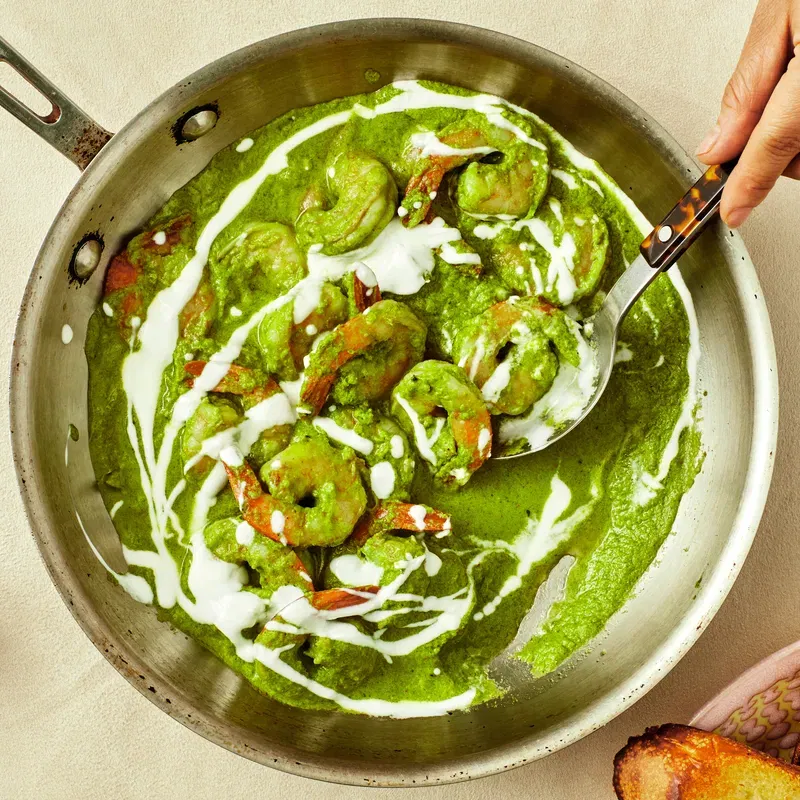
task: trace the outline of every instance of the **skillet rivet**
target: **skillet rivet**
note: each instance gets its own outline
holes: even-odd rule
[[[185,140],[193,141],[202,137],[214,128],[218,120],[218,115],[213,109],[204,109],[187,118],[183,124],[181,130],[181,134]]]
[[[665,225],[660,227],[657,234],[659,241],[663,243],[669,240],[673,233],[672,229],[669,225]]]
[[[99,264],[103,248],[101,242],[93,237],[85,241],[78,249],[75,253],[73,261],[73,266],[75,274],[80,280],[85,280],[92,274]]]

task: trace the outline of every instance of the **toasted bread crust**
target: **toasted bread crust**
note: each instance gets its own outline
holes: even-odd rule
[[[760,790],[764,800],[787,800],[800,797],[800,769],[718,735],[682,725],[669,724],[657,727],[648,728],[642,736],[630,738],[626,746],[616,755],[613,783],[618,797],[622,800],[709,800],[751,796],[737,793],[743,787]]]

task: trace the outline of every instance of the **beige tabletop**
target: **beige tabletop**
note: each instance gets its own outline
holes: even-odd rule
[[[435,7],[417,0],[339,0],[333,3],[297,0],[0,0],[0,32],[107,128],[115,131],[154,97],[192,71],[240,46],[294,28],[337,19],[383,15],[445,18],[498,29],[555,50],[606,79],[651,113],[690,151],[714,119],[719,98],[747,30],[755,0],[706,0],[701,3],[613,0],[455,0]],[[2,466],[0,533],[0,798],[218,798],[303,796],[304,800],[390,796],[389,791],[335,787],[271,771],[213,745],[174,722],[127,684],[84,636],[57,595],[38,556],[18,498],[9,448],[7,408],[0,403]],[[800,538],[797,525],[800,404],[797,309],[800,298],[800,187],[784,181],[745,226],[744,235],[760,274],[775,330],[782,396],[781,435],[771,495],[753,550],[723,609],[690,653],[645,699],[602,730],[570,748],[530,766],[473,783],[419,790],[392,790],[391,797],[485,797],[561,799],[610,798],[611,759],[627,738],[653,723],[687,720],[696,709],[751,663],[800,637],[800,617],[793,596],[800,571]],[[7,365],[18,304],[41,240],[78,175],[77,169],[6,114],[0,113],[0,339]],[[7,397],[7,370],[0,370],[0,394]]]

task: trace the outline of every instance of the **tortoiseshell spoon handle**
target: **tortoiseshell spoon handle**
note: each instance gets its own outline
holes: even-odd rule
[[[736,163],[736,159],[723,164],[710,166],[701,177],[676,205],[642,242],[640,249],[645,259],[652,268],[660,272],[671,267],[703,230],[718,210],[724,186]]]

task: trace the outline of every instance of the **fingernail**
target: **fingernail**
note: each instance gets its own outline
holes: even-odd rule
[[[749,216],[753,209],[750,207],[743,207],[741,208],[737,208],[729,212],[725,221],[728,226],[732,228],[736,228],[743,224]]]
[[[707,152],[710,151],[717,141],[720,135],[721,130],[719,124],[715,124],[713,128],[708,132],[696,150],[696,155],[702,155]]]

